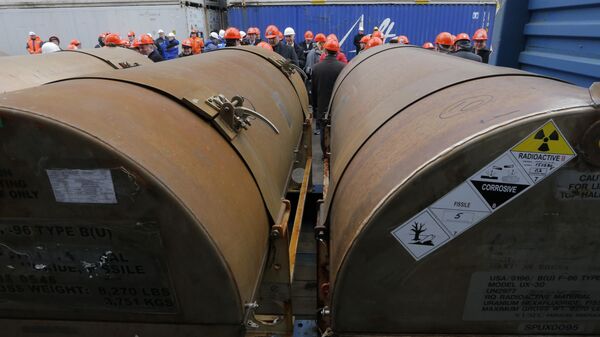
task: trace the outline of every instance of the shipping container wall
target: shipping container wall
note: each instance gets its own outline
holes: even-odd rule
[[[356,55],[353,39],[362,21],[367,34],[377,25],[383,31],[387,40],[398,35],[406,35],[412,44],[421,44],[427,41],[433,42],[439,32],[448,31],[454,34],[465,32],[472,34],[476,29],[483,28],[492,29],[495,17],[496,5],[487,3],[478,4],[392,4],[350,5],[262,6],[228,7],[228,22],[230,26],[239,27],[244,30],[251,26],[259,27],[262,34],[268,24],[276,24],[281,30],[289,26],[294,28],[297,34],[297,40],[301,40],[305,31],[310,30],[315,33],[322,32],[327,34],[332,33],[336,34],[342,44],[342,51],[350,58]]]
[[[99,33],[108,31],[121,33],[122,38],[126,38],[127,32],[131,30],[135,31],[138,36],[143,33],[151,33],[154,37],[159,28],[167,32],[174,31],[180,41],[188,36],[191,29],[195,27],[206,34],[206,22],[204,8],[175,5],[163,6],[86,7],[64,8],[0,9],[0,29],[4,32],[0,36],[0,49],[12,55],[26,54],[26,43],[29,31],[34,31],[45,41],[52,35],[58,36],[61,41],[61,47],[66,48],[71,39],[77,39],[81,41],[83,48],[90,48],[97,44],[97,40]]]
[[[521,69],[560,78],[575,84],[586,87],[590,86],[594,81],[600,81],[600,0],[579,1],[567,0],[529,0],[530,19],[523,29],[526,38],[524,51],[520,53],[519,60]]]

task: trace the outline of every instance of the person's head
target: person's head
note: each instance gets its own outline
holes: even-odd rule
[[[160,38],[165,38],[165,32],[161,29],[160,28],[157,32]]]
[[[328,55],[336,55],[339,51],[340,50],[338,41],[334,39],[329,39],[325,42],[324,46],[324,50],[325,49]]]
[[[436,50],[439,52],[444,53],[448,53],[452,52],[453,48],[454,42],[452,35],[448,32],[440,32],[442,33],[438,34],[435,41],[436,45]]]
[[[237,28],[233,27],[228,27],[224,34],[224,36],[225,42],[227,47],[232,47],[241,45],[241,40],[242,38],[240,32]]]
[[[210,41],[215,44],[218,44],[219,42],[219,36],[217,32],[214,31],[209,34]]]
[[[370,35],[364,35],[359,42],[362,51],[363,50],[365,49],[367,44],[371,37]]]
[[[52,53],[55,52],[60,51],[60,50],[59,46],[54,43],[51,42],[47,42],[43,44],[41,50],[42,54]]]
[[[142,35],[139,41],[139,52],[144,55],[148,55],[152,53],[154,50],[154,42],[151,36],[147,35]]]
[[[265,49],[272,51],[273,51],[273,49],[271,45],[266,42],[262,41],[261,42],[257,44],[257,46],[262,48]]]
[[[401,44],[406,44],[404,45],[410,44],[410,42],[407,36],[401,35],[398,38],[398,43]]]
[[[383,44],[383,40],[377,37],[374,37],[372,36],[367,43],[365,47],[365,49],[369,49]]]
[[[425,42],[422,46],[423,49],[434,50],[435,48],[436,47],[432,44],[434,43],[429,42]]]
[[[168,33],[167,37],[169,41],[171,41],[175,39],[175,34],[173,32],[169,32],[171,33]]]
[[[223,40],[224,39],[225,31],[226,30],[221,29],[218,34],[221,40]]]
[[[249,27],[247,33],[247,38],[250,43],[250,44],[254,44],[258,36],[258,33],[256,28],[254,27]]]
[[[32,40],[36,40],[37,38],[37,36],[35,32],[29,32],[29,38]]]
[[[359,26],[358,31],[359,34],[364,35],[364,28],[363,26]]]
[[[80,41],[76,39],[72,39],[70,42],[70,44],[74,46],[79,48],[81,45]]]
[[[321,51],[324,49],[324,45],[327,40],[325,35],[321,33],[318,33],[315,37],[314,39],[317,45],[317,49]]]
[[[48,41],[53,43],[57,45],[58,46],[60,46],[60,41],[58,37],[56,36],[51,36]]]
[[[473,36],[474,46],[475,49],[477,50],[485,48],[488,37],[487,31],[485,29],[481,28],[476,31]]]
[[[131,44],[135,39],[135,32],[131,31],[128,34],[128,39]]]
[[[185,55],[191,55],[192,53],[192,40],[190,39],[184,39],[182,43],[182,53]]]
[[[314,37],[313,33],[310,31],[306,31],[304,35],[305,41],[308,44],[312,42]]]
[[[295,36],[295,32],[293,28],[289,27],[288,27],[284,30],[284,34],[286,42],[288,45],[292,45],[294,44]]]
[[[471,43],[469,35],[465,33],[461,33],[456,36],[455,43],[455,49],[458,50],[470,50],[471,48]]]
[[[198,37],[198,32],[196,30],[192,30],[190,33],[190,38],[194,38]]]
[[[112,33],[106,36],[104,40],[105,46],[110,47],[116,47],[122,45],[122,40],[118,34]]]
[[[277,27],[273,25],[267,28],[266,35],[267,40],[268,38],[268,43],[272,46],[276,46],[280,41],[279,35],[280,33]]]

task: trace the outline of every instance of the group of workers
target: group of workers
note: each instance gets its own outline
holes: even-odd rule
[[[44,41],[34,32],[29,32],[29,37],[27,41],[26,48],[29,54],[37,54],[48,53],[57,51],[61,50],[60,44],[60,40],[57,36],[53,36],[49,37],[48,41]],[[67,47],[68,50],[75,50],[81,48],[81,43],[77,39],[73,39]]]

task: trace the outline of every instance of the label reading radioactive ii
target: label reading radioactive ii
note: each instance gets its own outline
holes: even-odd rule
[[[415,260],[420,260],[464,232],[538,183],[574,158],[576,154],[554,122],[550,120],[519,143],[498,157],[457,187],[409,220],[394,229],[392,234]]]

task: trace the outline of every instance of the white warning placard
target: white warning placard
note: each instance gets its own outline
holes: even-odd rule
[[[438,248],[451,238],[437,222],[427,209],[421,212],[408,221],[394,230],[392,234],[407,250],[417,261],[432,252]]]
[[[576,157],[575,152],[554,122],[550,120],[513,147],[489,163],[464,182],[415,216],[392,231],[392,234],[417,261],[421,259],[486,218],[498,209],[507,204]]]
[[[91,170],[73,169],[47,169],[46,171],[57,202],[66,203],[85,203],[108,204],[116,204],[117,202],[111,173],[109,169],[95,169]]]

